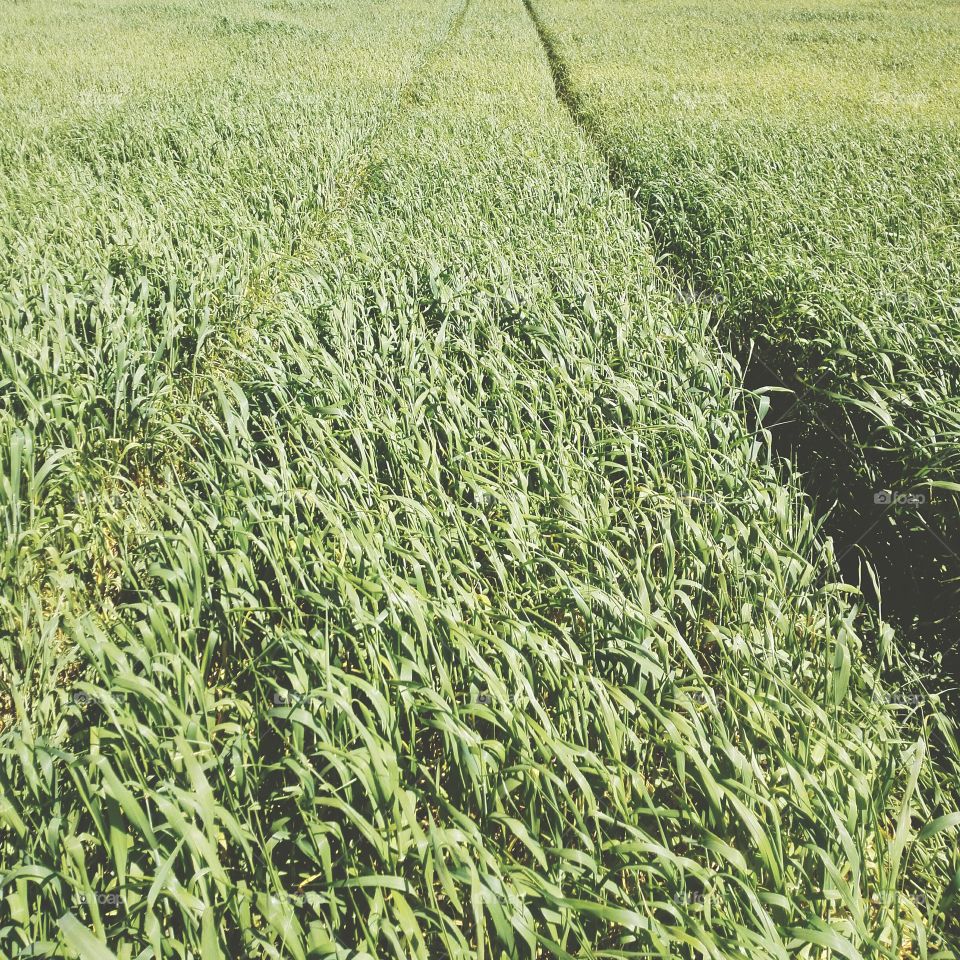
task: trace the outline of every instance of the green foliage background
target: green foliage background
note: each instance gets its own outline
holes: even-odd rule
[[[960,876],[955,725],[891,630],[839,575],[799,479],[778,462],[760,425],[768,399],[747,389],[707,310],[657,267],[644,210],[611,182],[606,161],[560,103],[536,27],[519,1],[187,4],[23,1],[4,11],[0,139],[0,435],[0,506],[5,530],[0,597],[0,953],[14,957],[887,957],[953,955]]]

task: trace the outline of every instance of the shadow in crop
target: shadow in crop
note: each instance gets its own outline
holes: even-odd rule
[[[822,532],[832,538],[843,581],[860,586],[867,600],[879,608],[884,618],[897,624],[905,636],[915,640],[929,655],[940,653],[945,674],[960,678],[960,588],[949,580],[960,576],[960,538],[956,527],[957,503],[952,496],[925,489],[907,489],[898,483],[896,464],[876,452],[859,449],[852,437],[867,434],[869,424],[857,422],[853,413],[833,402],[819,391],[808,389],[788,372],[797,369],[786,350],[763,346],[752,358],[740,357],[746,369],[744,384],[749,391],[771,386],[785,387],[792,392],[768,394],[771,404],[762,426],[770,431],[774,454],[790,462],[802,476],[804,488],[814,500],[817,515],[823,518]]]

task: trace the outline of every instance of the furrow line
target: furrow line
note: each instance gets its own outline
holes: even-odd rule
[[[869,603],[929,651],[943,651],[945,672],[952,677],[960,676],[960,647],[954,637],[959,626],[956,593],[944,585],[949,569],[960,575],[960,555],[929,523],[910,526],[887,523],[890,507],[876,497],[876,485],[867,476],[881,471],[816,413],[845,413],[811,387],[791,374],[790,360],[769,347],[735,339],[738,331],[755,329],[750,317],[741,315],[736,323],[726,322],[722,327],[732,338],[730,348],[744,372],[744,387],[748,394],[774,386],[780,391],[766,394],[771,406],[762,424],[770,433],[773,453],[803,475],[804,489],[819,508],[822,532],[832,538],[842,579],[859,587]],[[532,0],[522,0],[548,61],[557,99],[603,160],[610,184],[643,208],[643,186],[636,183],[624,158],[610,146],[604,132],[571,81],[567,63]],[[667,284],[691,301],[718,302],[704,281],[670,246],[650,217],[644,216],[657,266]],[[750,404],[744,404],[744,414],[759,430],[761,426]],[[720,306],[713,311],[722,319],[725,311]],[[863,569],[864,560],[874,573]]]

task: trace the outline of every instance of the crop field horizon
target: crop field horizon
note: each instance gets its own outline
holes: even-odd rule
[[[0,582],[0,957],[396,960],[590,958],[952,960],[960,949],[960,745],[956,731],[960,260],[958,236],[960,9],[938,0],[723,0],[674,6],[647,0],[15,0],[0,23]]]

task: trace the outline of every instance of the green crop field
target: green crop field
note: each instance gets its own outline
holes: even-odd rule
[[[951,662],[960,427],[958,400],[958,7],[926,0],[854,4],[725,0],[681,6],[626,0],[0,0],[0,957],[396,960],[590,958],[952,960],[960,949],[960,758]]]

